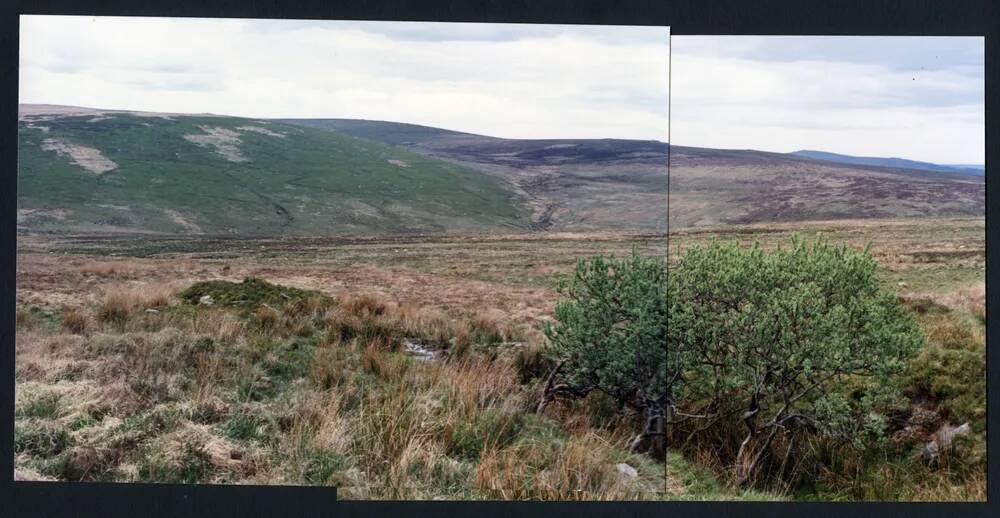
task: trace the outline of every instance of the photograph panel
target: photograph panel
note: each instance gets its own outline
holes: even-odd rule
[[[336,486],[342,499],[518,499],[577,500],[672,499],[704,486],[725,493],[708,471],[680,485],[664,485],[661,401],[665,299],[658,283],[629,283],[619,270],[665,275],[670,35],[668,27],[221,19],[22,16],[19,79],[14,472],[17,480]],[[610,297],[630,296],[611,313],[597,306]],[[638,326],[619,325],[639,313]]]
[[[985,103],[984,38],[978,37],[741,36],[673,36],[669,240],[668,391],[671,395],[667,471],[681,477],[689,464],[710,469],[724,485],[746,492],[764,492],[782,500],[859,501],[984,501],[986,497],[986,410]]]

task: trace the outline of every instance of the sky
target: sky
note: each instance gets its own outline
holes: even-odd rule
[[[21,103],[59,104],[99,108],[186,113],[210,113],[261,118],[358,118],[415,123],[506,138],[622,138],[668,140],[669,28],[403,22],[368,22],[225,19],[21,16],[19,89]]]
[[[101,108],[268,117],[338,117],[399,121],[509,138],[623,138],[671,140],[679,145],[786,152],[809,149],[864,156],[896,157],[949,164],[982,164],[985,158],[984,39],[961,37],[829,37],[669,36],[669,28],[403,22],[25,16],[21,18],[20,101]]]
[[[984,39],[977,37],[823,37],[689,36],[672,36],[671,139],[677,145],[786,152],[808,149],[862,156],[896,157],[946,164],[983,164],[985,159]]]

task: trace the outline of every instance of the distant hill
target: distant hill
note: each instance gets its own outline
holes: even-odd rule
[[[984,176],[836,162],[791,154],[681,147],[655,141],[608,139],[504,139],[404,123],[339,119],[262,120],[204,114],[193,115],[119,111],[44,105],[22,105],[19,118],[18,229],[22,232],[109,233],[128,232],[255,235],[367,235],[446,232],[615,231],[664,232],[667,226],[668,153],[670,164],[670,228],[724,224],[833,219],[984,215]]]
[[[985,174],[985,164],[941,164],[948,167],[976,172],[980,174]]]
[[[393,145],[411,145],[449,139],[458,140],[465,138],[470,138],[478,140],[501,140],[490,137],[432,127],[406,123],[356,119],[276,119],[279,122],[342,132],[355,137],[374,140]]]
[[[531,221],[523,202],[505,183],[475,170],[391,146],[343,134],[275,122],[223,116],[162,114],[23,105],[19,119],[18,226],[23,231],[205,233],[209,234],[326,235],[385,233],[499,231],[513,232],[530,230]]]
[[[985,204],[984,180],[982,176],[829,161],[792,154],[672,146],[670,186],[670,228],[724,224],[833,219],[939,216],[983,216]],[[313,119],[287,122],[329,129],[350,135],[396,145],[419,153],[475,168],[512,184],[531,203],[537,227],[555,230],[591,230],[608,229],[665,230],[668,145],[664,142],[605,139],[568,139],[534,140],[502,139],[408,124],[342,119]]]
[[[789,154],[821,160],[847,164],[883,167],[902,169],[921,170],[950,173],[983,175],[985,170],[983,166],[967,165],[946,165],[895,158],[861,157],[811,150],[801,150]]]
[[[535,228],[549,230],[594,231],[602,230],[665,231],[667,227],[666,194],[666,163],[668,145],[662,142],[613,139],[505,139],[416,125],[381,121],[341,119],[281,119],[282,122],[320,128],[398,146],[428,156],[476,169],[505,182],[528,202]]]
[[[985,213],[985,184],[983,176],[838,163],[787,154],[745,150],[724,150],[673,146],[671,162],[671,228],[736,223],[788,222],[815,220],[964,216],[984,217]]]

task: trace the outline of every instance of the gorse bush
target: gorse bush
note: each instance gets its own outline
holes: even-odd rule
[[[635,444],[654,439],[663,428],[657,421],[697,434],[738,422],[743,431],[739,445],[720,445],[721,451],[731,447],[733,474],[739,484],[751,482],[763,465],[771,464],[777,443],[786,452],[777,469],[783,471],[799,436],[823,436],[861,448],[881,440],[885,422],[880,413],[898,394],[896,378],[924,341],[915,320],[894,295],[880,287],[876,263],[869,252],[818,242],[794,239],[790,247],[773,250],[717,242],[687,250],[668,271],[661,261],[634,256],[624,260],[597,257],[580,263],[563,291],[569,298],[556,308],[556,321],[548,333],[562,362],[551,378],[545,397],[582,396],[593,390],[605,392],[623,404],[646,412],[650,423]]]

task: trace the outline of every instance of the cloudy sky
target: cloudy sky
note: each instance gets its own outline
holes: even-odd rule
[[[668,92],[671,86],[672,134],[674,144],[786,152],[813,149],[857,155],[892,156],[943,163],[982,163],[984,159],[984,47],[982,38],[918,37],[792,37],[676,36],[670,41],[668,28],[490,24],[114,18],[27,16],[21,18],[20,102],[174,112],[206,112],[254,117],[341,117],[403,121],[511,138],[631,138],[667,140]]]
[[[669,39],[668,28],[424,23],[21,16],[20,101],[104,108],[193,113],[205,112],[253,117],[340,117],[402,121],[511,138],[586,138],[609,137],[667,140]]]
[[[672,37],[672,139],[675,144],[722,148],[755,149],[781,152],[810,149],[866,156],[891,156],[949,164],[985,162],[984,45],[983,38],[931,37],[798,37],[678,36]]]

